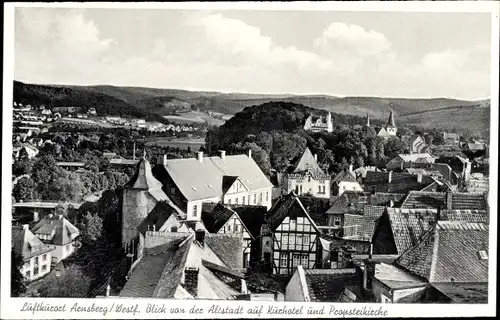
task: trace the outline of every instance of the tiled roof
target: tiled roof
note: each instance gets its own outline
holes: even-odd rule
[[[369,192],[362,192],[346,191],[340,196],[336,198],[333,202],[331,206],[327,211],[327,213],[339,214],[346,213],[351,210],[348,210],[349,205],[352,204],[352,210],[359,213],[362,212],[365,205],[383,206],[388,206],[392,200],[395,203],[399,202],[406,194],[388,193],[378,192],[373,194]]]
[[[344,169],[337,174],[332,181],[334,183],[343,182],[341,181],[348,182],[357,182],[355,175],[348,170],[350,169]]]
[[[412,190],[422,190],[435,182],[430,176],[422,176],[421,182],[418,182],[418,176],[409,173],[401,172],[367,172],[366,178],[364,179],[363,184],[367,191],[398,193],[405,193]],[[391,175],[391,182],[389,182],[389,175]]]
[[[357,285],[357,286],[362,284],[362,275],[354,269],[305,269],[304,272],[311,302],[337,302],[345,288],[348,286]]]
[[[173,213],[179,221],[185,218],[185,213],[172,203],[168,201],[159,201],[156,205],[138,227],[139,231],[144,235],[148,231],[160,231],[162,227]]]
[[[151,164],[144,158],[142,158],[137,165],[136,171],[134,175],[127,184],[128,187],[139,189],[144,189],[161,190],[162,185],[153,175],[151,169]]]
[[[238,176],[226,176],[226,175],[222,177],[222,192],[224,195],[227,191],[234,183],[238,178]]]
[[[220,203],[215,206],[211,212],[203,212],[201,217],[204,224],[208,232],[213,233],[217,233],[224,225],[236,212]]]
[[[265,222],[265,218],[267,213],[267,208],[262,206],[233,206],[232,209],[237,212],[241,220],[247,229],[250,234],[253,238],[257,238],[260,234],[261,228]]]
[[[352,239],[369,240],[372,238],[376,220],[384,213],[385,207],[383,206],[379,206],[365,205],[362,212],[362,215],[356,214],[344,214],[344,236]]]
[[[245,155],[233,155],[231,156],[225,156],[225,160],[220,157],[204,157],[201,163],[197,158],[179,159],[168,159],[167,163],[164,167],[167,172],[161,173],[158,171],[159,174],[168,174],[184,196],[188,201],[202,199],[220,197],[223,193],[222,189],[223,185],[222,180],[224,176],[238,176],[245,185],[252,190],[271,188],[272,184],[270,182],[252,158]]]
[[[475,222],[484,223],[489,224],[489,214],[487,210],[442,210],[440,214],[440,220],[458,221]]]
[[[432,192],[410,191],[404,200],[402,201],[401,208],[446,208],[447,206],[446,202],[447,198],[446,193],[438,192]],[[461,209],[476,210],[487,210],[487,202],[484,194],[478,193],[454,193],[452,195],[452,201],[451,208],[457,210]]]
[[[427,153],[414,153],[412,154],[398,154],[398,158],[399,156],[403,161],[408,162],[416,162],[423,159],[428,159],[432,162],[434,162],[434,157]]]
[[[488,281],[488,259],[481,259],[479,251],[483,250],[488,254],[488,247],[489,230],[488,225],[480,223],[475,223],[459,221],[439,221],[433,228],[426,233],[423,239],[416,244],[395,261],[397,265],[431,282],[472,282],[479,283]]]
[[[274,231],[290,213],[291,209],[294,205],[298,205],[303,212],[305,216],[309,218],[313,227],[319,232],[316,224],[305,208],[296,194],[292,191],[287,195],[282,196],[273,206],[268,212],[267,217],[268,225],[271,231]]]
[[[243,267],[243,263],[242,259],[243,255],[243,239],[241,234],[205,234],[205,245],[209,246],[212,250],[221,260],[226,266],[235,269],[240,269]]]
[[[319,174],[324,174],[308,147],[306,147],[306,148],[300,159],[293,172],[296,173],[310,170],[314,173]]]
[[[54,250],[54,248],[45,244],[34,235],[27,227],[25,228],[22,226],[12,226],[12,246],[14,250],[19,254],[21,254],[24,260],[28,260],[32,257],[40,255]]]
[[[328,214],[326,212],[330,206],[330,199],[326,199],[309,196],[299,196],[299,198],[303,206],[304,206],[311,217],[317,225],[322,226],[327,225],[328,218]]]
[[[394,239],[398,254],[401,254],[411,247],[417,244],[425,234],[437,221],[437,210],[433,209],[411,209],[387,208],[386,211],[389,218]]]
[[[452,300],[453,303],[488,303],[488,283],[456,283],[432,283],[431,285],[440,292]]]
[[[35,235],[40,235],[49,236],[50,240],[43,240],[46,242],[51,244],[60,245],[65,245],[71,243],[80,233],[78,229],[62,215],[58,216],[51,215],[47,215],[32,228],[32,230]]]

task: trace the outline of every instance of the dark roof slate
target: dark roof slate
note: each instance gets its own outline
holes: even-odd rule
[[[429,176],[422,176],[421,182],[418,182],[418,176],[409,173],[401,172],[372,172],[368,172],[363,182],[365,189],[369,191],[396,193],[406,193],[412,190],[421,190],[436,182]],[[392,174],[391,178],[391,182],[389,182],[389,175]]]
[[[353,267],[352,269],[308,269],[304,270],[308,290],[311,302],[337,302],[341,296],[346,287],[355,285],[356,286],[361,285],[362,281],[362,275],[356,271]]]

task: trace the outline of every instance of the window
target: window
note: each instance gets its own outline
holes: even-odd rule
[[[319,186],[318,189],[318,193],[322,193],[322,186]]]
[[[294,254],[293,257],[293,267],[295,267],[299,265],[300,265],[301,257],[300,255],[296,254]]]
[[[56,277],[60,277],[61,273],[60,274],[60,270],[56,270]]]
[[[247,203],[245,201],[246,199],[244,195],[242,199],[242,204],[243,204]]]
[[[239,226],[237,223],[235,226],[235,232],[239,232]]]
[[[266,245],[269,245],[269,241],[266,241]]]
[[[288,249],[288,245],[289,241],[288,235],[283,234],[282,237],[282,249]]]
[[[291,218],[290,223],[290,230],[295,231],[296,229],[296,220],[292,220]]]
[[[193,217],[196,217],[197,215],[197,205],[193,205],[192,213]]]
[[[269,192],[266,192],[266,202],[269,201]]]
[[[227,227],[227,231],[230,232],[231,230],[231,225],[228,225]]]
[[[339,225],[340,227],[341,222],[341,218],[339,217],[334,217],[334,226],[338,227]]]
[[[303,243],[304,245],[308,245],[310,244],[310,240],[309,236],[305,235],[303,237]]]
[[[301,235],[297,235],[296,238],[296,244],[298,245],[302,245],[303,240],[303,236]]]
[[[34,275],[38,275],[38,270],[39,272],[38,268],[35,268],[33,271],[33,275],[36,276]]]
[[[258,195],[254,194],[253,203],[256,204],[257,196]]]
[[[35,257],[34,260],[34,264],[37,268],[39,260],[38,257]]]
[[[259,195],[259,203],[262,203],[263,195],[261,192]]]
[[[239,199],[237,197],[235,200],[235,204],[238,204],[239,203]]]
[[[31,265],[31,260],[27,260],[24,265],[25,268],[29,268]]]
[[[283,267],[287,267],[288,254],[286,253],[281,253],[280,256],[280,266]]]
[[[172,226],[171,228],[171,232],[177,232],[178,231],[178,227],[176,226]]]
[[[45,261],[47,260],[47,254],[44,254],[42,258],[44,262]]]
[[[484,250],[480,250],[479,252],[478,250],[479,258],[482,260],[486,260],[488,259],[488,255],[486,251]]]
[[[47,269],[47,265],[43,265],[42,268],[42,270],[40,271],[45,272]]]
[[[176,192],[176,189],[177,188],[173,187],[171,189],[171,193],[173,196]]]
[[[381,294],[381,303],[391,303],[391,299],[383,294]]]
[[[29,279],[30,277],[31,279],[31,271],[28,270],[27,272],[26,270],[25,277]]]
[[[227,203],[230,204],[231,204],[231,199],[227,199]]]
[[[305,267],[308,267],[308,255],[302,255],[301,258],[301,265]]]
[[[304,222],[304,217],[298,217],[297,220],[298,225],[299,224],[303,224]]]

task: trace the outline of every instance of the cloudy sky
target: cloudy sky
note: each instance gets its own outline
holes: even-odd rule
[[[15,14],[15,79],[30,83],[53,84],[102,84],[235,92],[264,93],[318,93],[347,96],[448,97],[470,99],[490,97],[490,57],[491,27],[489,14],[471,13],[331,12],[269,11],[197,11],[114,9],[17,8]]]

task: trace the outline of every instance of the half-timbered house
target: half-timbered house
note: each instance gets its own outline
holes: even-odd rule
[[[319,250],[318,247],[320,232],[317,226],[301,202],[296,194],[293,191],[289,194],[281,197],[268,213],[268,224],[263,226],[263,230],[267,231],[267,237],[262,237],[263,241],[267,241],[272,238],[272,247],[271,262],[273,274],[289,275],[293,274],[297,266],[301,265],[305,269],[311,269],[316,268]]]

